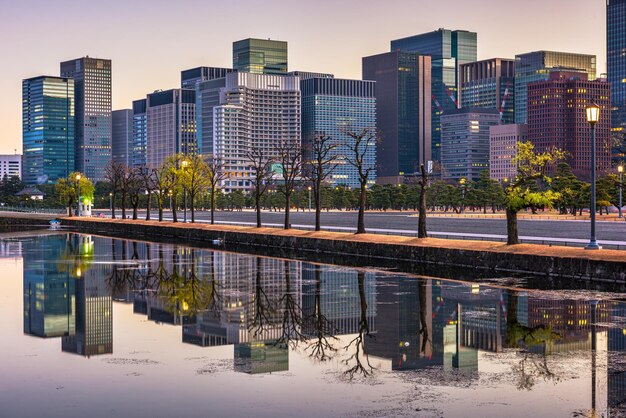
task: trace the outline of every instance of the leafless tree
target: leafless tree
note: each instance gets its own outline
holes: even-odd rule
[[[322,311],[321,294],[321,265],[315,264],[315,278],[316,282],[315,297],[315,308],[314,313],[305,319],[307,326],[315,331],[315,337],[305,350],[310,350],[310,357],[322,362],[329,360],[337,350],[330,340],[337,340],[334,334],[338,331],[331,321],[329,321]]]
[[[171,189],[171,184],[170,169],[167,163],[163,163],[157,168],[152,170],[152,174],[154,185],[154,194],[156,198],[158,210],[158,219],[160,223],[163,219],[163,211],[164,203],[168,196]]]
[[[333,142],[331,137],[323,134],[317,134],[309,143],[305,148],[306,158],[305,169],[306,177],[311,183],[314,195],[315,209],[315,231],[321,230],[321,193],[322,185],[331,174],[333,173],[340,161],[335,152],[339,145],[335,142]]]
[[[357,170],[360,186],[358,218],[356,234],[362,234],[366,232],[365,228],[364,215],[367,199],[367,187],[370,175],[375,168],[374,163],[369,161],[368,158],[377,145],[378,137],[376,130],[365,128],[357,132],[346,130],[345,134],[349,137],[344,146],[347,150],[346,155],[346,161]]]
[[[111,202],[111,216],[114,220],[116,218],[115,211],[117,194],[121,191],[122,187],[122,182],[124,181],[124,177],[126,173],[126,168],[124,164],[116,162],[111,160],[105,169],[105,179],[110,182],[111,186]]]
[[[126,188],[129,198],[131,204],[133,209],[133,214],[132,219],[137,221],[138,217],[138,208],[140,200],[140,195],[143,189],[143,184],[141,172],[141,168],[127,168],[126,184]]]
[[[285,199],[285,206],[284,229],[290,229],[290,215],[291,197],[301,176],[301,166],[302,162],[300,145],[296,141],[283,140],[278,143],[277,150],[278,159],[282,169],[283,187],[279,188]]]
[[[419,206],[418,229],[418,238],[427,238],[428,234],[427,233],[426,221],[427,209],[427,191],[430,186],[429,176],[425,167],[422,163],[420,166],[421,177],[418,181],[419,188]]]
[[[358,274],[358,283],[360,302],[360,309],[361,313],[360,317],[358,333],[356,337],[348,343],[349,344],[343,348],[347,351],[354,349],[353,353],[348,359],[344,360],[344,364],[348,365],[354,360],[355,364],[343,373],[351,380],[359,373],[366,377],[372,374],[374,367],[369,363],[369,358],[364,352],[364,337],[373,337],[370,333],[369,321],[367,315],[367,304],[365,290],[365,271],[359,269]],[[362,356],[365,356],[365,364],[363,361]]]
[[[210,195],[210,204],[211,220],[211,224],[214,224],[215,202],[216,197],[216,193],[219,191],[219,187],[222,181],[227,178],[227,173],[224,172],[224,167],[223,163],[221,159],[213,156],[214,157],[210,157],[206,165],[208,177],[208,187]]]
[[[147,167],[143,166],[138,168],[138,173],[140,177],[142,184],[147,196],[146,220],[151,220],[151,213],[152,193],[157,190],[156,177],[155,170]]]
[[[256,147],[254,147],[246,152],[246,158],[250,165],[252,178],[251,177],[251,182],[254,189],[254,193],[256,214],[257,228],[262,227],[261,218],[261,199],[269,186],[270,168],[273,160],[262,150]]]

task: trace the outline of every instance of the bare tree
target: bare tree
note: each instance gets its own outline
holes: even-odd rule
[[[277,154],[282,169],[283,187],[279,189],[285,198],[285,206],[284,229],[290,229],[290,217],[291,197],[300,178],[302,161],[301,154],[301,148],[297,142],[286,140],[282,140],[277,147]]]
[[[365,128],[358,132],[354,132],[346,129],[345,133],[349,138],[345,144],[347,150],[346,161],[356,169],[358,173],[360,188],[358,217],[356,234],[361,234],[366,233],[364,219],[364,214],[367,201],[367,187],[370,174],[375,169],[373,161],[369,161],[368,158],[375,148],[378,138],[376,131],[368,128]]]
[[[155,173],[156,170],[143,166],[138,168],[138,173],[140,177],[142,184],[147,196],[146,215],[146,220],[151,220],[151,213],[152,193],[157,190],[156,178]]]
[[[112,219],[116,219],[115,211],[117,194],[121,191],[123,179],[126,173],[126,168],[124,164],[116,162],[111,160],[105,169],[105,179],[111,183],[111,215]]]
[[[163,208],[165,200],[168,197],[171,186],[169,172],[170,170],[168,165],[165,162],[157,168],[152,170],[152,175],[154,187],[154,194],[156,198],[158,210],[158,219],[160,223],[163,219]]]
[[[305,170],[306,176],[311,183],[314,195],[315,209],[315,231],[321,231],[321,193],[322,185],[328,177],[333,173],[340,161],[334,151],[338,148],[338,144],[332,141],[332,137],[322,134],[317,134],[305,149],[307,160],[305,164]]]
[[[256,212],[257,228],[262,227],[261,218],[261,198],[267,190],[269,183],[268,181],[270,176],[269,170],[273,160],[268,156],[260,148],[253,148],[245,153],[246,157],[250,165],[252,178],[251,177],[251,182],[254,189],[255,206]]]
[[[219,187],[222,181],[227,178],[227,174],[224,171],[224,167],[221,159],[217,157],[210,157],[206,165],[208,177],[208,187],[210,195],[210,204],[211,220],[211,224],[214,224],[215,202],[216,197],[216,193],[219,191]]]
[[[141,168],[127,168],[126,185],[126,189],[128,193],[129,199],[133,209],[133,213],[132,217],[133,221],[138,219],[138,208],[140,200],[140,195],[143,189],[143,183],[141,173]]]
[[[423,164],[420,164],[421,177],[418,181],[418,185],[420,186],[419,199],[419,206],[418,229],[418,238],[428,238],[426,223],[427,205],[427,201],[426,197],[427,191],[430,187],[430,183],[429,179],[428,174]]]

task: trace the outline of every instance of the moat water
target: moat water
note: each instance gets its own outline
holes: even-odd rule
[[[371,269],[338,266],[157,243],[139,242],[63,232],[42,231],[0,234],[0,417],[277,417],[390,417],[626,417],[626,294],[560,288],[533,290],[523,286],[528,280],[485,277],[469,282]]]

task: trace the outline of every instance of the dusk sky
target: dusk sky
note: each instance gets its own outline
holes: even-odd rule
[[[605,0],[532,0],[520,1],[484,0],[425,1],[413,0],[319,0],[315,1],[257,0],[127,0],[89,1],[67,0],[63,2],[24,0],[0,0],[0,52],[3,59],[0,81],[0,116],[0,153],[21,153],[21,79],[42,75],[59,75],[59,61],[88,55],[113,60],[113,109],[130,108],[132,100],[138,99],[155,90],[180,87],[180,70],[200,66],[232,66],[231,48],[233,41],[251,37],[279,39],[289,42],[289,69],[334,73],[336,77],[361,78],[361,57],[388,51],[390,40],[443,28],[471,30],[478,33],[478,58],[513,57],[517,54],[541,49],[596,54],[599,74],[606,71]]]

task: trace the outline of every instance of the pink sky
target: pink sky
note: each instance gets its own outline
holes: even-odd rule
[[[119,1],[68,0],[62,3],[42,0],[0,0],[0,52],[3,59],[0,81],[0,153],[21,153],[21,79],[40,75],[58,75],[60,61],[87,55],[113,59],[113,109],[129,108],[132,100],[144,97],[147,92],[179,86],[180,70],[197,66],[231,66],[231,41],[252,37],[279,39],[289,41],[289,69],[330,72],[339,77],[361,78],[361,57],[387,51],[390,40],[441,28],[478,31],[478,58],[512,57],[516,54],[542,49],[597,54],[599,73],[606,71],[605,25],[605,0],[530,0],[514,2],[498,0],[464,0],[442,1],[398,0],[385,1],[373,0],[262,1],[242,0],[215,1],[199,0],[145,0]]]

